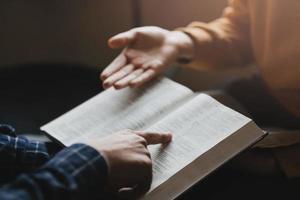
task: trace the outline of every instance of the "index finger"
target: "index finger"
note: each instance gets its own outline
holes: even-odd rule
[[[172,134],[170,133],[163,133],[147,132],[135,131],[134,133],[142,137],[146,140],[147,144],[147,145],[160,144],[165,144],[171,142],[172,138]]]

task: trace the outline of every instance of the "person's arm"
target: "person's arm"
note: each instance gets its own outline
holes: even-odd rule
[[[248,2],[247,0],[231,0],[222,17],[210,23],[195,22],[184,28],[179,28],[175,31],[170,31],[157,27],[145,27],[135,28],[126,32],[121,33],[113,37],[109,41],[110,48],[124,48],[120,55],[102,72],[101,77],[103,81],[103,87],[108,88],[112,86],[119,89],[129,86],[132,87],[138,87],[158,75],[171,65],[177,61],[184,63],[192,62],[188,66],[198,68],[207,68],[228,67],[242,65],[252,61],[252,50],[250,42],[250,24]]]
[[[253,55],[250,36],[251,32],[250,27],[249,4],[248,0],[229,0],[229,5],[224,10],[222,17],[209,23],[195,22],[192,23],[186,27],[177,29],[184,32],[191,37],[194,43],[194,56],[189,66],[196,68],[200,68],[204,69],[241,66],[253,61]]]
[[[107,166],[103,157],[95,149],[83,144],[76,144],[59,152],[58,154],[41,168],[31,173],[23,174],[19,176],[16,180],[4,186],[0,190],[0,199],[11,200],[23,199],[24,200],[34,200],[32,199],[41,200],[48,199],[55,200],[84,199],[88,198],[95,199],[100,195],[106,181],[107,175]]]
[[[16,135],[14,128],[8,125],[0,125],[0,178],[0,183],[5,182],[15,177],[15,175],[21,173],[25,172],[29,172],[39,167],[49,160],[50,156],[47,148],[45,143],[36,141],[31,141],[24,137]]]
[[[34,199],[39,200],[49,199],[50,200],[96,199],[104,198],[103,193],[105,186],[110,192],[132,198],[136,198],[144,194],[150,187],[152,176],[152,165],[150,155],[147,149],[147,145],[170,142],[171,138],[170,134],[135,132],[127,130],[120,133],[111,135],[105,138],[88,141],[84,144],[76,144],[59,152],[56,156],[39,169],[31,173],[21,175],[14,181],[0,188],[0,199],[13,200],[19,199],[30,200]],[[120,193],[121,188],[126,188],[126,190]],[[129,191],[128,188],[134,188]]]

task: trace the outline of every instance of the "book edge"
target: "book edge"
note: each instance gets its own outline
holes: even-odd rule
[[[220,148],[225,143],[229,141],[229,138],[235,137],[238,138],[238,133],[244,129],[250,128],[254,128],[257,132],[257,136],[250,141],[246,140],[241,148],[235,152],[232,153],[228,152],[225,156],[223,160],[213,164],[216,166],[211,167],[207,167],[207,170],[200,174],[194,175],[198,177],[188,183],[182,186],[175,192],[174,191],[170,192],[166,191],[162,192],[169,197],[163,196],[163,199],[174,199],[181,195],[187,191],[193,186],[204,179],[210,174],[222,166],[231,159],[246,149],[252,146],[259,141],[265,137],[267,133],[263,131],[252,121],[251,121],[245,125],[228,137],[217,144],[209,150],[203,154],[198,157],[189,164],[175,174],[165,182],[160,185],[141,199],[145,200],[149,199],[153,200],[162,198],[161,194],[164,187],[168,188],[168,184],[171,182],[182,178],[178,178],[178,176],[182,176],[182,173],[188,173],[188,167],[192,168],[192,169],[196,168],[196,164],[198,164],[202,161],[209,158],[212,151],[216,149],[216,147]],[[246,129],[244,133],[246,135]],[[182,185],[181,183],[176,185]],[[248,141],[251,143],[246,142]]]

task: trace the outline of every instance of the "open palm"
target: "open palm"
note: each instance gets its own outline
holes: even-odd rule
[[[112,48],[124,48],[118,57],[105,69],[101,75],[101,79],[104,81],[103,84],[104,88],[108,88],[112,86],[119,89],[129,86],[133,87],[137,87],[155,77],[176,60],[178,52],[174,45],[172,40],[169,39],[170,31],[157,27],[142,27],[140,28],[136,28],[126,32],[116,35],[109,40],[109,46]]]

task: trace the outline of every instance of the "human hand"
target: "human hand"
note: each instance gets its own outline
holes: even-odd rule
[[[98,140],[93,140],[86,143],[100,152],[107,162],[109,170],[108,181],[108,186],[109,190],[117,193],[126,188],[126,192],[121,192],[131,199],[134,199],[142,195],[148,191],[151,185],[152,177],[152,163],[150,155],[146,145],[165,143],[169,143],[173,136],[169,133],[159,133],[141,132],[126,130]],[[128,188],[133,188],[129,190]]]
[[[101,77],[103,81],[103,86],[105,89],[113,86],[117,89],[121,89],[128,86],[133,87],[137,87],[150,80],[159,74],[181,57],[192,57],[193,51],[193,41],[185,34],[179,31],[170,31],[157,27],[141,27],[132,29],[126,32],[121,33],[109,39],[108,45],[113,49],[120,48],[124,48],[118,57],[102,72]]]

